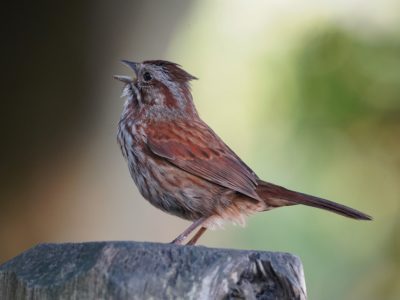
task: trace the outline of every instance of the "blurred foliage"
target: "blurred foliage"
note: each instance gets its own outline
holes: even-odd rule
[[[331,29],[326,32],[315,34],[310,38],[306,39],[304,47],[297,56],[296,74],[299,93],[292,105],[293,115],[299,126],[305,127],[310,134],[321,135],[326,128],[339,129],[345,133],[361,122],[366,122],[372,127],[398,127],[400,120],[400,39],[380,38],[376,40],[362,40],[342,31]]]
[[[340,259],[345,261],[348,256],[349,269],[358,256],[368,248],[375,247],[380,235],[386,236],[380,253],[376,253],[370,267],[366,273],[357,275],[352,272],[342,274],[343,270],[338,269],[334,278],[338,278],[336,283],[354,280],[358,276],[360,288],[348,286],[348,295],[354,294],[354,299],[398,299],[400,280],[400,252],[399,245],[400,225],[398,221],[399,209],[399,186],[393,187],[387,191],[382,191],[373,197],[373,189],[385,189],[385,185],[380,184],[389,176],[399,181],[400,175],[400,39],[395,37],[360,37],[353,32],[333,27],[309,33],[294,52],[293,67],[295,85],[297,89],[296,97],[288,97],[287,114],[292,123],[290,139],[295,150],[300,150],[295,145],[301,145],[310,165],[320,169],[320,180],[332,183],[332,178],[348,172],[356,177],[364,178],[365,182],[351,189],[362,188],[362,192],[354,192],[361,200],[356,206],[370,207],[376,219],[385,218],[385,226],[375,222],[373,231],[369,233],[370,240],[364,241],[355,252],[337,249]],[[325,299],[337,299],[338,294],[334,286],[325,289]],[[388,271],[387,275],[376,278],[376,272]],[[380,176],[363,174],[363,170],[375,172]],[[335,166],[343,164],[343,160],[345,164],[339,171]],[[329,284],[324,280],[323,285]],[[371,166],[357,166],[358,164]],[[313,278],[313,273],[308,278]]]

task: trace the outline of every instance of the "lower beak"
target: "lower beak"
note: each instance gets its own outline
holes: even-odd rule
[[[120,81],[125,83],[128,84],[133,82],[133,79],[132,78],[128,76],[118,75],[114,75],[113,78]]]

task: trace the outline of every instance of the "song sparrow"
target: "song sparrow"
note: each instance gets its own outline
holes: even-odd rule
[[[125,76],[114,76],[125,84],[123,94],[126,98],[118,129],[118,139],[123,155],[127,161],[130,173],[140,192],[152,205],[166,212],[194,222],[172,242],[180,245],[199,225],[200,229],[187,244],[195,244],[205,230],[227,220],[242,223],[245,216],[257,212],[266,211],[277,207],[301,204],[327,210],[348,217],[361,220],[371,220],[370,216],[349,207],[327,200],[297,192],[261,180],[222,140],[199,116],[193,102],[189,82],[196,78],[185,71],[178,64],[161,60],[139,62],[121,61],[132,68],[136,75],[135,79]]]

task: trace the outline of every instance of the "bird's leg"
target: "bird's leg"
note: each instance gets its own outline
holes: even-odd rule
[[[176,244],[180,245],[187,237],[189,235],[199,226],[207,219],[205,218],[201,218],[195,221],[184,231],[170,243],[175,244]]]
[[[186,245],[195,245],[199,238],[204,234],[207,229],[206,227],[201,227],[192,238]]]

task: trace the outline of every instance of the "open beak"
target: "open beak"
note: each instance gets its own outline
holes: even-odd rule
[[[121,62],[131,68],[135,73],[136,76],[139,70],[140,63],[133,62],[126,60],[121,60]],[[128,76],[120,75],[114,75],[113,78],[127,84],[129,84],[133,82],[133,78]]]

